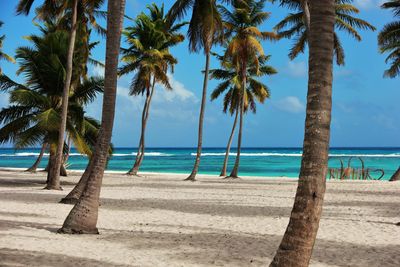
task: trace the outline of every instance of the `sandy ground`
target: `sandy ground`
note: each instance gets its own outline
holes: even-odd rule
[[[0,171],[0,266],[267,266],[278,246],[287,224],[297,184],[296,180],[284,179],[243,179],[235,182],[200,176],[198,182],[182,182],[184,176],[150,174],[145,177],[132,178],[119,174],[107,174],[104,181],[98,226],[101,235],[62,235],[56,233],[72,206],[57,203],[72,187],[80,176],[74,174],[63,180],[64,191],[56,192],[43,190],[44,173],[32,174],[18,172]],[[319,232],[312,259],[311,266],[356,266],[361,267],[400,266],[400,226],[395,225],[400,219],[400,183],[369,181],[330,181],[327,185],[326,199]]]

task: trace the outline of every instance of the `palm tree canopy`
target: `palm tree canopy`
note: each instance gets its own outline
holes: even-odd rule
[[[122,55],[122,61],[126,63],[119,70],[120,75],[136,72],[130,87],[132,95],[148,93],[153,79],[157,82],[163,84],[165,88],[172,89],[167,75],[168,71],[173,71],[174,66],[177,62],[176,58],[171,55],[169,49],[184,40],[184,36],[177,32],[185,23],[175,24],[171,24],[164,13],[164,6],[159,7],[154,4],[147,6],[150,14],[141,13],[134,21],[134,25],[126,28],[123,33],[129,46],[127,49],[121,49]]]
[[[379,34],[378,39],[379,48],[381,53],[389,53],[386,59],[386,63],[390,64],[390,67],[384,72],[384,76],[387,77],[394,78],[400,74],[400,20],[396,20],[396,21],[386,24],[382,30]],[[400,18],[400,0],[393,0],[387,2],[382,5],[382,8],[388,9],[392,9],[395,18]]]
[[[289,58],[292,59],[296,58],[301,53],[303,53],[308,42],[307,29],[305,22],[305,15],[303,9],[301,0],[280,0],[280,4],[289,8],[295,11],[295,13],[291,13],[275,26],[274,28],[278,33],[280,37],[285,38],[294,39],[294,43],[289,53]],[[360,12],[356,7],[352,5],[353,0],[335,0],[335,8],[336,14],[335,29],[346,32],[358,41],[361,41],[361,36],[356,29],[376,31],[375,27],[366,21],[354,16]],[[337,33],[335,31],[334,38],[334,54],[336,58],[336,63],[339,65],[344,65],[345,54],[341,42]]]

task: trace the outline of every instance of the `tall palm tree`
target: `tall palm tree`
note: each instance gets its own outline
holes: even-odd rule
[[[192,12],[187,35],[189,40],[189,50],[193,52],[198,52],[202,49],[206,58],[201,102],[199,118],[197,152],[192,172],[186,180],[191,181],[195,181],[199,166],[202,149],[203,130],[203,126],[207,93],[210,58],[210,52],[213,46],[214,45],[222,40],[223,25],[220,13],[218,11],[217,0],[194,0],[190,1],[186,0],[177,0],[171,8],[168,14],[169,19],[172,21],[183,18],[190,9]],[[231,2],[227,0],[225,2]]]
[[[225,114],[228,110],[231,115],[235,114],[234,120],[230,136],[229,137],[224,160],[220,175],[221,176],[226,176],[227,163],[234,134],[240,109],[241,99],[241,90],[242,84],[239,73],[236,70],[235,66],[228,62],[224,61],[224,57],[216,56],[221,60],[221,69],[214,69],[210,70],[210,78],[222,81],[211,94],[211,100],[217,99],[223,92],[227,91],[223,101],[223,111]],[[259,63],[259,67],[252,65],[247,67],[247,83],[245,92],[244,113],[250,110],[254,113],[256,113],[256,100],[261,103],[264,103],[265,99],[270,97],[269,89],[265,84],[257,80],[257,78],[267,75],[272,75],[277,73],[276,69],[266,64],[270,57],[271,56],[259,56],[258,59]]]
[[[295,13],[291,13],[275,26],[274,28],[282,38],[290,38],[288,39],[296,38],[290,50],[289,57],[292,60],[297,57],[301,53],[303,53],[308,43],[308,37],[309,11],[310,1],[298,0],[280,0],[281,5],[289,8],[295,11]],[[335,0],[335,10],[336,14],[335,25],[336,29],[347,32],[350,36],[354,37],[357,41],[361,41],[361,37],[357,30],[358,29],[375,31],[377,29],[366,21],[354,16],[360,12],[356,7],[352,5],[353,0]],[[345,54],[341,42],[337,33],[334,34],[334,49],[337,65],[344,65]]]
[[[62,99],[61,120],[57,145],[56,150],[56,155],[51,169],[50,167],[48,176],[50,180],[55,180],[51,184],[59,184],[59,178],[63,155],[63,147],[65,135],[65,130],[67,121],[68,105],[69,94],[71,86],[73,67],[73,60],[75,43],[77,30],[78,15],[78,6],[85,7],[91,6],[92,8],[86,8],[83,10],[88,10],[94,12],[94,7],[100,6],[103,0],[91,0],[87,1],[79,0],[66,0],[62,1],[48,0],[43,0],[42,4],[36,9],[37,17],[40,19],[45,19],[49,17],[53,17],[61,14],[66,11],[70,11],[71,17],[69,31],[70,31],[68,45],[67,63],[65,73],[64,85]],[[17,7],[17,13],[28,15],[35,0],[19,0]],[[46,189],[60,189],[58,188],[54,188],[50,185]]]
[[[14,63],[15,61],[12,57],[2,51],[4,39],[5,39],[5,35],[0,35],[0,60],[6,60],[6,61]],[[0,23],[0,29],[4,23],[1,20]],[[0,75],[2,74],[2,70],[0,65]]]
[[[136,19],[134,27],[128,27],[124,33],[127,42],[131,47],[122,50],[122,60],[126,64],[120,68],[120,74],[122,75],[130,73],[134,71],[136,72],[131,84],[130,91],[130,95],[146,95],[145,103],[143,108],[141,126],[141,134],[135,162],[128,174],[136,176],[144,157],[145,147],[145,133],[151,102],[153,96],[156,83],[160,83],[168,90],[172,90],[168,76],[168,71],[172,71],[177,61],[170,53],[169,49],[184,40],[184,36],[176,32],[185,24],[179,24],[175,25],[168,20],[164,15],[164,6],[159,7],[154,4],[148,6],[150,14],[141,13]]]
[[[390,68],[385,71],[384,74],[385,77],[394,78],[400,75],[400,0],[390,0],[382,5],[381,7],[387,9],[392,9],[395,18],[399,20],[386,24],[382,30],[379,34],[378,39],[378,44],[380,48],[380,53],[389,53],[386,59],[386,63],[390,63]],[[396,181],[400,180],[400,166],[390,179],[390,181]]]
[[[326,0],[324,1],[313,1],[310,7],[309,57],[309,75],[305,131],[302,161],[298,185],[293,208],[288,226],[275,256],[270,266],[292,266],[307,267],[309,263],[318,230],[325,190],[329,147],[331,115],[332,99],[333,60],[334,48],[335,0]]]
[[[106,77],[104,91],[101,128],[97,139],[93,158],[90,162],[90,172],[85,189],[78,202],[73,208],[67,217],[61,229],[59,229],[59,233],[83,233],[98,234],[97,223],[100,191],[105,167],[107,163],[115,113],[115,106],[117,85],[118,67],[118,57],[120,49],[120,43],[125,5],[125,0],[108,0],[107,32],[106,50],[105,77]]]
[[[247,88],[247,84],[251,82],[248,76],[248,67],[253,66],[257,74],[260,73],[260,59],[265,59],[264,55],[264,51],[259,41],[268,39],[273,40],[277,39],[276,34],[269,32],[262,32],[257,28],[269,17],[269,13],[263,11],[266,0],[238,0],[233,2],[233,11],[228,10],[226,7],[221,6],[220,11],[224,19],[224,26],[226,30],[225,35],[226,39],[230,39],[224,56],[226,61],[231,61],[237,72],[242,84],[240,92],[241,101],[239,110],[240,120],[238,138],[237,154],[234,166],[230,174],[230,178],[238,178],[238,172],[240,159],[243,123],[243,116],[246,99],[245,89]],[[262,86],[257,86],[261,91]]]

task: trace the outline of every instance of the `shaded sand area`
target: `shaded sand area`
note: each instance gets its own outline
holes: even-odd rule
[[[72,187],[80,176],[74,173],[64,180],[64,191],[58,192],[41,190],[45,177],[43,173],[33,174],[11,171],[0,171],[0,266],[267,266],[275,252],[287,225],[297,184],[293,179],[259,179],[249,178],[238,181],[227,181],[201,175],[198,182],[182,182],[185,176],[148,174],[147,177],[133,178],[118,174],[107,174],[104,180],[98,225],[101,235],[63,235],[54,233],[60,226],[72,206],[57,203]],[[359,267],[400,266],[400,226],[394,225],[400,221],[400,183],[369,181],[329,181],[321,224],[312,259],[311,266],[355,266]]]

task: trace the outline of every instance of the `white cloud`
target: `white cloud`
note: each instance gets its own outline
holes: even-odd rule
[[[354,2],[355,6],[361,9],[367,10],[368,9],[378,8],[386,1],[384,0],[355,0]]]
[[[276,105],[275,106],[279,109],[286,112],[295,113],[299,113],[304,111],[305,110],[305,106],[297,97],[293,96],[288,96],[278,101]]]
[[[166,101],[168,102],[172,102],[176,100],[184,102],[191,102],[195,103],[199,101],[198,100],[194,93],[187,89],[184,85],[184,84],[176,80],[172,75],[173,74],[168,74],[168,76],[172,89],[173,90],[169,90],[165,89],[162,85],[157,85],[155,94],[154,99],[155,102],[162,102]]]
[[[307,66],[304,61],[297,62],[289,61],[287,66],[289,75],[290,75],[294,77],[303,77],[307,75]]]
[[[91,71],[91,74],[95,76],[104,77],[105,68],[103,66],[97,65],[96,66],[95,65]],[[104,65],[104,62],[103,63]]]

